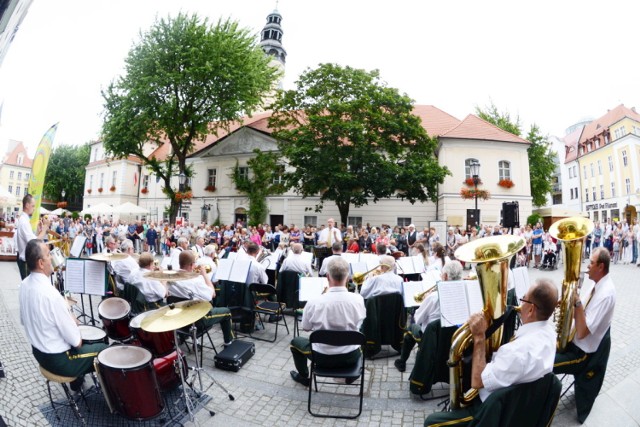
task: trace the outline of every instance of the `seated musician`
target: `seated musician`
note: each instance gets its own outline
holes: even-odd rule
[[[107,236],[105,239],[105,246],[102,252],[103,253],[107,254],[108,253],[119,253],[120,251],[118,250],[116,241],[113,236]]]
[[[253,242],[249,242],[245,247],[246,253],[252,261],[250,267],[249,272],[246,283],[248,285],[252,283],[256,283],[265,284],[268,282],[268,277],[266,273],[266,268],[260,263],[256,261],[261,249],[262,248]]]
[[[307,276],[311,276],[312,270],[310,261],[302,256],[303,249],[303,245],[299,243],[292,243],[291,246],[292,254],[285,259],[280,267],[280,271],[292,271],[303,274]]]
[[[575,296],[574,325],[576,331],[574,339],[569,343],[565,352],[556,354],[554,365],[554,373],[562,373],[577,374],[583,370],[589,358],[597,349],[606,332],[610,327],[616,301],[616,293],[614,285],[609,275],[610,255],[607,249],[601,247],[593,250],[591,255],[588,270],[588,276],[596,283],[589,297],[583,298]]]
[[[361,296],[366,299],[380,295],[396,293],[402,293],[402,286],[403,280],[401,277],[394,273],[395,259],[389,255],[380,256],[380,274],[367,278],[364,282],[360,291]]]
[[[422,302],[414,315],[415,323],[410,326],[404,336],[400,359],[395,360],[394,365],[401,372],[406,371],[406,363],[413,348],[416,343],[421,341],[423,334],[426,329],[428,324],[435,320],[440,319],[441,315],[438,294],[437,290],[434,289]],[[460,262],[455,260],[446,264],[441,273],[442,281],[452,281],[461,280],[463,270]],[[415,245],[421,245],[420,243]]]
[[[201,265],[209,266],[210,270],[210,277],[213,282],[214,280],[215,274],[217,270],[217,265],[215,259],[217,256],[216,250],[217,248],[215,244],[211,244],[204,247],[204,256],[197,259],[196,266],[197,268]]]
[[[361,325],[366,316],[366,311],[363,298],[357,294],[348,292],[346,285],[350,270],[347,262],[340,257],[334,257],[326,260],[329,285],[328,292],[307,302],[302,319],[302,327],[305,331],[328,330],[338,330],[359,331]],[[325,366],[336,367],[341,365],[348,366],[356,363],[361,356],[360,346],[336,347],[316,344],[314,349],[323,355],[317,359],[318,366]],[[300,336],[293,339],[290,347],[295,365],[297,371],[289,371],[293,380],[307,387],[309,386],[309,372],[306,360],[311,357],[310,339]],[[353,379],[348,379],[349,383]]]
[[[479,398],[466,408],[452,411],[432,414],[425,422],[425,426],[436,425],[445,422],[449,425],[457,425],[466,424],[472,420],[473,415],[492,392],[513,385],[536,381],[552,371],[556,344],[556,335],[552,323],[548,321],[557,304],[558,295],[556,285],[548,279],[538,279],[521,300],[521,315],[522,324],[515,334],[515,338],[510,342],[501,346],[493,355],[491,363],[486,361],[485,333],[488,327],[486,318],[482,312],[472,314],[468,322],[473,338],[473,347],[471,381],[471,387],[479,389]]]
[[[93,359],[103,349],[107,347],[105,343],[83,345],[77,319],[73,317],[63,296],[51,285],[50,278],[53,272],[49,248],[42,240],[32,239],[26,246],[26,262],[31,273],[21,284],[19,293],[20,317],[35,358],[42,367],[54,374],[77,378],[71,384],[72,391],[80,391],[85,374],[93,371]]]
[[[332,245],[332,255],[325,258],[319,272],[319,276],[326,276],[328,267],[327,263],[331,260],[337,258],[342,258],[341,254],[343,249],[342,242],[334,242]]]
[[[181,252],[188,249],[188,245],[189,241],[186,237],[178,237],[177,244],[175,248],[171,250],[169,264],[171,265],[172,269],[176,270],[180,269],[179,256]]]
[[[161,282],[143,277],[145,274],[156,269],[153,264],[154,262],[154,258],[152,254],[148,252],[143,252],[140,256],[138,262],[140,269],[131,275],[131,283],[137,287],[144,296],[146,301],[150,303],[160,302],[167,296],[167,287]]]
[[[201,275],[191,279],[183,280],[172,282],[168,282],[168,302],[172,300],[199,300],[211,302],[216,296],[215,289],[204,267],[200,266],[200,271]],[[231,328],[231,314],[229,309],[225,307],[214,307],[200,320],[196,324],[199,330],[208,329],[215,324],[220,323],[224,338],[224,345],[227,346],[231,344],[233,340],[233,336]],[[194,271],[195,255],[190,251],[186,250],[181,252],[179,257],[180,269],[182,271],[190,272]]]
[[[112,266],[116,276],[116,282],[119,289],[124,289],[123,283],[132,283],[132,277],[140,268],[137,261],[132,256],[134,252],[134,244],[132,240],[126,239],[120,244],[120,252],[128,255],[127,257],[121,260],[111,261]]]

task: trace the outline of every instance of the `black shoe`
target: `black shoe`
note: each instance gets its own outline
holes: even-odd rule
[[[302,376],[302,375],[295,371],[290,371],[290,374],[293,380],[298,383],[306,387],[309,387],[310,381],[309,379]]]
[[[84,382],[84,375],[78,377],[70,383],[70,387],[73,392],[79,392],[82,390],[82,386]]]
[[[270,323],[274,323],[279,321],[282,320],[282,316],[280,315],[270,315],[268,321]]]
[[[406,368],[406,362],[405,362],[400,359],[396,359],[394,362],[394,366],[401,372],[405,372]]]
[[[349,377],[351,378],[346,378],[345,381],[346,384],[349,385],[353,384],[359,377]]]

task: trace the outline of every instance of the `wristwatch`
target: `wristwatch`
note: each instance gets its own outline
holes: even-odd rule
[[[574,303],[574,307],[576,308],[582,305],[582,303],[580,299],[578,298],[576,302]]]

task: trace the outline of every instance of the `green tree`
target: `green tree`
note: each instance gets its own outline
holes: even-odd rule
[[[249,160],[247,164],[251,172],[251,177],[241,175],[238,161],[233,171],[232,178],[238,190],[247,195],[249,200],[248,219],[249,225],[257,225],[265,222],[268,210],[266,199],[269,195],[281,194],[285,191],[285,187],[280,181],[284,170],[282,165],[278,164],[278,157],[275,153],[267,152],[261,152],[258,148],[253,151],[257,155]]]
[[[81,207],[85,180],[85,167],[88,165],[90,157],[90,147],[88,143],[80,146],[61,145],[57,147],[52,151],[48,164],[44,184],[43,193],[46,198],[55,201],[63,201],[62,196],[62,190],[66,191],[64,199],[68,201],[75,207]]]
[[[304,198],[320,196],[315,209],[320,211],[326,201],[334,201],[339,211],[342,223],[346,223],[351,206],[359,207],[383,198],[400,197],[412,203],[437,200],[437,185],[443,182],[449,170],[440,166],[435,156],[436,141],[428,136],[419,118],[412,113],[414,102],[406,95],[400,94],[397,89],[388,87],[380,79],[378,71],[368,71],[322,63],[317,69],[305,71],[297,82],[296,90],[283,92],[275,104],[270,124],[282,154],[291,168],[284,176],[286,188],[292,188]]]
[[[255,42],[255,38],[248,30],[239,28],[237,22],[219,21],[215,26],[195,15],[180,14],[175,18],[160,19],[146,32],[127,55],[124,76],[118,78],[103,92],[104,104],[103,142],[107,151],[116,158],[125,158],[129,155],[136,155],[163,183],[163,191],[171,200],[169,211],[171,222],[175,218],[179,204],[175,198],[175,191],[171,186],[171,178],[182,172],[192,177],[192,170],[186,166],[187,156],[193,152],[196,143],[261,105],[264,95],[270,91],[278,75],[277,69],[269,66],[269,59]],[[166,143],[170,144],[170,149],[159,158],[148,154],[154,149]]]
[[[532,202],[534,206],[544,206],[547,202],[547,196],[552,190],[552,176],[556,166],[554,160],[556,153],[552,151],[551,144],[546,136],[541,134],[538,125],[532,124],[526,138],[530,143],[528,150],[528,154],[530,181],[530,190],[532,198]],[[513,122],[508,112],[500,112],[495,105],[492,103],[484,109],[476,106],[476,114],[481,118],[506,131],[518,136],[522,136],[520,120],[517,115]]]

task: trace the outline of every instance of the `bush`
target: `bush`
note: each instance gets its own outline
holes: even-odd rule
[[[72,211],[71,216],[74,221],[80,217],[79,213],[77,212],[73,212]]]
[[[533,228],[538,222],[542,222],[542,218],[539,214],[535,213],[534,213],[527,218],[527,224],[531,225]]]

